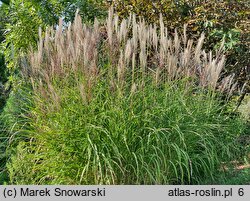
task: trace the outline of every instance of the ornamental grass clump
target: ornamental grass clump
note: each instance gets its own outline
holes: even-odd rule
[[[224,66],[225,58],[220,51],[213,55],[202,50],[202,44],[205,38],[203,34],[197,42],[187,38],[184,27],[184,34],[178,34],[176,29],[175,34],[171,37],[162,21],[160,27],[146,24],[142,18],[138,22],[135,16],[120,21],[111,9],[106,23],[102,25],[96,20],[93,26],[83,25],[77,13],[73,23],[65,27],[61,19],[56,29],[49,28],[44,34],[40,31],[40,38],[38,50],[31,50],[28,57],[22,61],[24,78],[32,87],[30,111],[26,116],[28,126],[20,132],[26,139],[20,141],[15,153],[8,164],[8,169],[11,183],[16,184],[195,184],[202,183],[203,178],[212,178],[219,169],[221,161],[232,160],[239,152],[237,140],[243,129],[243,124],[237,117],[232,118],[226,114],[217,96],[218,91],[231,93],[235,87],[232,76],[220,80],[220,74]]]

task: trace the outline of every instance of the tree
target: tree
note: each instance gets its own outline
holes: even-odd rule
[[[2,2],[8,5],[9,5],[10,1],[11,0],[1,0]]]

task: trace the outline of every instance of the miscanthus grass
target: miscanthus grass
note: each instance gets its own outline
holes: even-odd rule
[[[244,128],[242,121],[237,117],[231,117],[225,113],[217,94],[223,92],[231,93],[236,87],[231,76],[220,80],[220,75],[224,66],[225,58],[219,49],[215,56],[202,50],[204,35],[196,42],[187,39],[185,31],[180,35],[176,32],[170,35],[161,20],[160,27],[146,24],[143,19],[137,20],[135,16],[119,21],[118,17],[110,11],[109,16],[103,28],[96,19],[94,26],[87,26],[82,24],[80,17],[76,14],[75,21],[66,28],[61,19],[56,30],[48,29],[44,34],[40,31],[40,39],[37,50],[31,50],[29,56],[22,60],[24,78],[32,88],[31,103],[27,113],[23,113],[27,125],[19,131],[24,140],[18,140],[18,147],[7,164],[11,183],[16,184],[195,184],[200,183],[207,178],[213,178],[214,174],[220,169],[221,162],[231,160],[239,154],[239,147],[237,140]]]

